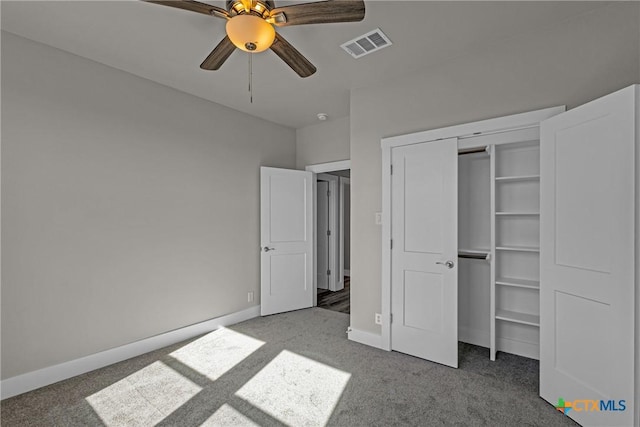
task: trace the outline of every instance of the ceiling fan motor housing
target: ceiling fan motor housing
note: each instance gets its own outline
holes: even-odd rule
[[[251,9],[248,13],[256,15],[261,17],[265,19],[268,18],[270,11],[275,8],[274,0],[252,0],[252,4]],[[244,3],[240,0],[226,0],[226,7],[229,12],[231,16],[247,13],[245,9]]]

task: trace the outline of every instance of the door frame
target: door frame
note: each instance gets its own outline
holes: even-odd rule
[[[323,163],[309,165],[305,166],[305,171],[313,172],[313,193],[312,197],[313,201],[313,228],[314,242],[317,240],[317,221],[316,190],[317,177],[319,173],[333,172],[347,169],[351,170],[351,160],[349,159]],[[312,251],[313,267],[313,285],[316,290],[313,295],[313,306],[317,306],[317,264],[315,261],[316,252],[315,243]]]
[[[401,146],[431,142],[442,139],[458,137],[458,149],[476,148],[488,145],[481,139],[486,135],[534,127],[538,127],[541,121],[556,115],[566,110],[566,106],[558,106],[539,110],[436,129],[385,138],[381,139],[382,157],[382,235],[381,310],[382,318],[380,348],[388,351],[392,350],[391,319],[392,263],[391,252],[391,210],[392,206],[391,187],[391,156],[392,148]]]
[[[342,233],[339,219],[340,203],[339,193],[340,191],[338,176],[325,173],[315,174],[315,184],[317,189],[317,181],[323,181],[328,182],[329,199],[328,202],[329,215],[328,220],[328,226],[331,231],[329,238],[329,247],[328,268],[331,273],[329,275],[329,285],[328,290],[335,291],[341,289],[340,285],[341,279],[337,277],[339,272],[340,260],[342,253],[340,250],[339,240]],[[317,219],[317,209],[316,212],[316,221]],[[317,227],[317,223],[314,225]]]
[[[345,200],[344,195],[344,190],[347,185],[350,190],[350,178],[343,177],[339,177],[340,198],[339,209],[339,222],[340,236],[339,243],[340,251],[339,249],[340,256],[339,263],[340,279],[339,283],[338,290],[344,289],[345,265],[345,252],[344,252],[346,233],[345,235],[344,228],[345,219],[344,217],[345,213],[344,204]],[[350,204],[350,198],[349,201]]]

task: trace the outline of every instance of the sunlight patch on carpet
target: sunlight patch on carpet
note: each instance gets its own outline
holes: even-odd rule
[[[351,374],[288,351],[284,350],[241,388],[236,392],[237,396],[287,425],[298,426],[321,426],[326,425],[350,378]]]
[[[146,426],[155,425],[181,406],[202,390],[199,386],[161,362],[157,361],[102,390],[86,398],[88,402],[107,427],[124,426]]]
[[[210,417],[200,426],[207,427],[236,427],[240,426],[245,427],[259,427],[259,424],[257,424],[236,410],[228,404],[224,404]]]
[[[170,356],[210,379],[216,380],[258,349],[265,344],[264,342],[223,327],[202,337],[173,352]]]

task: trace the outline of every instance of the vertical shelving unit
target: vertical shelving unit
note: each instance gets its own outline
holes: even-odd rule
[[[539,359],[539,262],[539,234],[540,230],[539,215],[540,204],[539,141],[534,140],[511,144],[497,145],[493,147],[491,163],[491,233],[492,237],[491,248],[492,253],[491,280],[491,338],[490,359],[495,360],[497,351],[504,351],[532,358]]]

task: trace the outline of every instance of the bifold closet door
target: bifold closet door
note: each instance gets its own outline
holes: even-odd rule
[[[543,398],[553,404],[565,407],[565,413],[584,426],[607,425],[632,426],[637,398],[634,394],[634,328],[635,190],[635,147],[637,87],[630,87],[541,122],[541,291],[540,393]]]
[[[392,220],[392,263],[391,298],[392,314],[391,333],[392,349],[454,367],[458,366],[458,358],[457,233],[458,199],[457,170],[458,162],[457,138],[392,148],[391,158],[393,171],[391,176]]]

